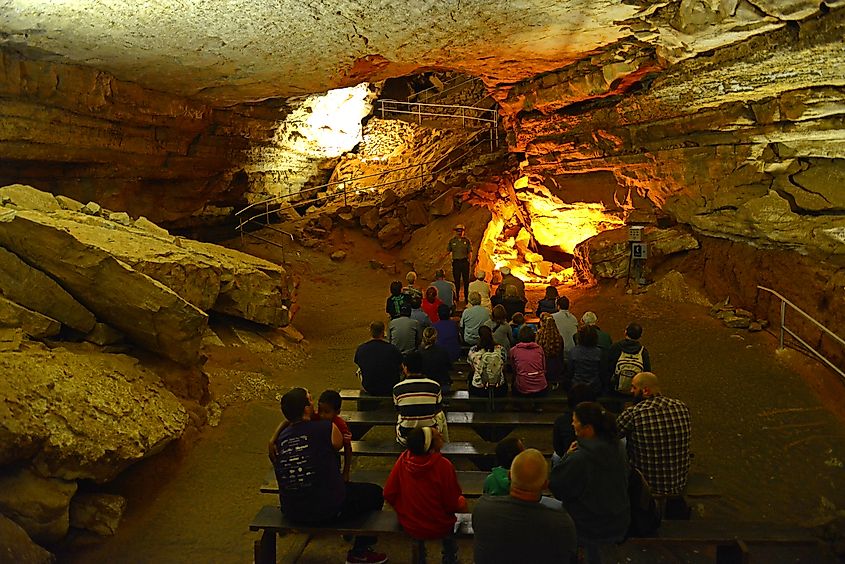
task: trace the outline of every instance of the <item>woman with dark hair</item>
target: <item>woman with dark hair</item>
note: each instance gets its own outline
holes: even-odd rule
[[[547,286],[544,298],[539,301],[535,312],[538,317],[544,313],[548,313],[552,314],[558,312],[557,302],[559,295],[556,287],[552,286]]]
[[[553,317],[548,313],[542,313],[540,321],[540,328],[536,336],[536,341],[542,348],[545,356],[546,370],[546,378],[552,389],[556,389],[563,380],[564,366],[564,344]]]
[[[569,352],[568,357],[569,373],[572,384],[586,384],[597,395],[602,393],[601,371],[602,367],[602,352],[598,345],[598,333],[595,327],[591,325],[585,325],[580,328],[577,335],[577,343],[573,350]]]
[[[492,329],[494,341],[508,351],[513,344],[512,339],[512,328],[508,321],[507,313],[505,307],[501,305],[495,305],[492,310],[492,319],[484,323]]]
[[[426,560],[425,540],[442,540],[442,562],[450,564],[458,562],[458,546],[453,535],[456,518],[455,513],[468,511],[466,500],[463,496],[453,464],[439,452],[444,442],[438,430],[429,426],[412,429],[406,438],[407,450],[399,456],[384,486],[384,498],[394,509],[404,531],[419,543],[418,558],[413,564],[424,564]]]
[[[618,543],[625,537],[630,521],[630,506],[628,496],[628,474],[629,470],[624,448],[619,439],[615,416],[593,402],[582,402],[575,407],[572,424],[577,438],[568,449],[559,465],[552,469],[549,487],[557,499],[561,500],[575,523],[578,534],[578,545],[585,550],[586,560],[589,564],[601,563],[601,548]]]
[[[452,362],[446,349],[437,344],[438,336],[437,330],[433,327],[429,327],[423,330],[421,344],[418,352],[422,358],[422,374],[427,377],[438,382],[445,400],[448,394],[451,390],[451,378],[450,374],[452,367]]]
[[[545,356],[542,348],[535,341],[535,333],[529,326],[525,325],[519,330],[519,342],[510,351],[510,360],[514,373],[513,396],[536,397],[546,396],[548,390],[548,384],[546,378]]]
[[[437,332],[437,344],[445,349],[449,355],[450,360],[453,362],[457,360],[461,353],[461,346],[459,334],[459,328],[457,322],[450,318],[450,307],[442,303],[438,309],[438,313],[439,321],[433,323],[433,327]]]
[[[444,304],[438,297],[438,290],[434,286],[430,286],[425,290],[425,295],[421,303],[421,308],[428,316],[432,323],[439,321],[439,306]]]
[[[402,293],[402,285],[400,281],[393,281],[390,285],[390,291],[391,295],[387,298],[386,307],[386,313],[389,315],[391,319],[397,319],[401,314],[401,307],[408,302],[406,295]]]
[[[496,344],[493,338],[492,329],[486,325],[482,325],[478,330],[479,342],[471,348],[468,354],[468,360],[473,369],[473,374],[468,390],[470,395],[481,397],[487,397],[491,392],[496,398],[507,394],[507,385],[504,375],[504,366],[506,359],[506,350],[500,345]]]

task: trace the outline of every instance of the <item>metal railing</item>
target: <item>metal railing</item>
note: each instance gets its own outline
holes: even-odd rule
[[[468,122],[494,129],[498,127],[498,110],[473,106],[431,104],[416,102],[405,102],[393,100],[383,99],[379,101],[379,110],[383,119],[390,115],[405,115],[416,116],[418,123],[422,122],[423,117],[430,118],[446,118],[461,119],[462,124],[465,128]]]
[[[296,207],[318,203],[342,197],[345,206],[348,202],[348,197],[376,189],[416,180],[420,180],[420,189],[424,184],[426,179],[457,163],[482,145],[489,143],[492,151],[494,141],[487,138],[489,133],[495,134],[496,130],[481,129],[466,140],[452,148],[447,155],[403,167],[327,183],[294,193],[275,196],[253,203],[234,213],[239,222],[238,228],[243,238],[245,226],[264,220],[261,225],[266,226],[270,223],[269,219],[272,214]],[[360,181],[376,177],[380,177],[416,168],[420,170],[417,173],[397,179],[364,186],[356,186]],[[335,186],[341,189],[324,195],[319,194]],[[459,154],[444,161],[457,150],[463,150]],[[426,165],[432,165],[429,171],[423,170]],[[267,239],[261,240],[281,246]],[[287,232],[277,230],[289,236]]]
[[[476,77],[465,78],[464,76],[458,76],[443,84],[444,88],[441,89],[436,86],[432,86],[408,96],[408,101],[417,101],[424,102],[440,96],[446,93],[462,87],[467,84],[475,82],[480,82],[480,79]]]
[[[788,334],[814,354],[819,359],[839,374],[840,376],[845,377],[845,371],[835,365],[812,346],[803,339],[794,331],[786,326],[786,309],[787,305],[821,330],[826,334],[837,342],[845,349],[845,340],[834,333],[779,293],[771,289],[758,285],[757,288],[767,292],[775,296],[781,300],[780,311],[780,321],[779,344],[780,349],[784,349],[784,335]]]

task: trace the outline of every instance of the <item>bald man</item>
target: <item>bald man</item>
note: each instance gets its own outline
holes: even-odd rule
[[[576,550],[576,536],[574,522],[564,509],[553,509],[541,503],[542,492],[548,487],[548,467],[544,456],[537,449],[526,449],[514,458],[510,471],[510,492],[508,496],[484,496],[476,504],[472,516],[474,535],[474,561],[478,564],[510,564],[514,562],[569,562]]]
[[[682,401],[663,396],[657,376],[651,372],[639,372],[632,380],[632,390],[636,403],[622,412],[616,421],[621,435],[627,438],[627,447],[630,464],[641,471],[655,493],[664,494],[677,494],[682,492],[686,486],[690,463],[689,446],[691,431],[690,411]]]

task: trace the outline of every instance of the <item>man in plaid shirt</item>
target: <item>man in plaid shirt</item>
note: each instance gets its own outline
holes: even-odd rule
[[[621,435],[627,438],[627,445],[630,463],[641,471],[655,494],[677,494],[682,492],[686,485],[690,462],[689,445],[691,430],[690,411],[682,401],[662,396],[656,375],[650,372],[641,372],[635,376],[632,382],[632,392],[637,400],[636,404],[624,410],[617,419]]]

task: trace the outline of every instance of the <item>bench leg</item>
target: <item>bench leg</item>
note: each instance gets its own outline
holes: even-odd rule
[[[254,560],[255,564],[275,564],[276,560],[276,534],[274,531],[264,530],[260,539],[254,543]]]
[[[750,555],[746,543],[737,538],[733,543],[716,546],[716,564],[748,564],[750,561]]]

